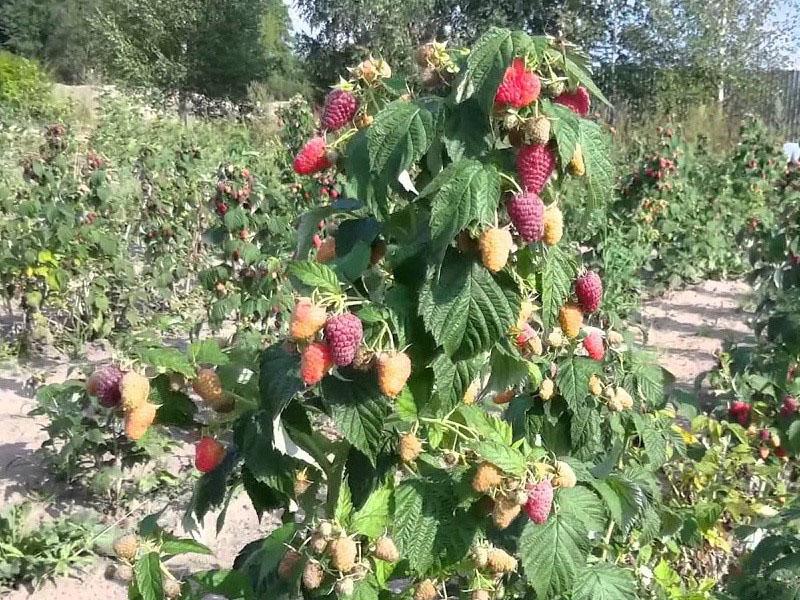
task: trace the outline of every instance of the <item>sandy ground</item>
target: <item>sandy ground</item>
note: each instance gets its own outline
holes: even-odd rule
[[[658,352],[661,364],[676,376],[676,386],[691,390],[700,378],[716,364],[716,355],[724,342],[743,339],[750,334],[746,314],[741,307],[747,300],[749,288],[744,282],[707,282],[674,292],[644,304],[641,314],[646,343]],[[0,365],[0,506],[36,495],[45,474],[33,454],[45,438],[41,421],[27,415],[34,405],[32,388],[25,383],[32,374],[47,382],[64,381],[70,369],[61,361],[55,360],[27,366],[24,370],[14,365]],[[214,558],[194,558],[170,565],[176,573],[212,566],[230,567],[240,547],[275,527],[275,515],[267,515],[260,524],[246,496],[242,493],[229,507],[224,529],[218,537],[214,535],[215,514],[208,517],[205,528],[195,536],[214,550]],[[18,589],[5,596],[9,600],[50,600],[63,599],[100,600],[123,600],[128,596],[123,585],[105,578],[104,572],[111,560],[100,558],[93,567],[70,578],[59,577],[36,590]],[[166,514],[162,522],[167,527],[181,533],[180,514]],[[103,360],[104,351],[89,352],[89,360]],[[190,456],[188,447],[183,453],[185,458]]]

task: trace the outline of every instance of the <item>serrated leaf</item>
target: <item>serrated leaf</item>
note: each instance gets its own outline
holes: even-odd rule
[[[461,103],[475,96],[487,113],[493,102],[494,96],[506,69],[511,63],[516,54],[515,43],[515,38],[510,30],[502,28],[492,27],[475,43],[467,59],[466,67],[455,91],[455,98],[457,103]]]
[[[480,264],[452,252],[444,262],[437,281],[435,269],[431,269],[427,279],[420,292],[419,310],[427,329],[448,355],[456,360],[472,357],[481,352],[488,350],[505,336],[510,326],[515,322],[519,304],[513,305],[509,297],[486,269]]]
[[[296,394],[303,389],[303,384],[298,375],[299,363],[299,356],[295,354],[288,354],[281,343],[276,343],[263,351],[261,358],[259,383],[261,405],[269,414],[273,418],[281,413]]]
[[[637,586],[635,578],[629,570],[613,565],[605,563],[596,563],[582,571],[576,580],[572,595],[572,600],[636,600],[637,596],[636,592]]]
[[[445,354],[439,354],[431,364],[434,374],[434,380],[436,388],[435,403],[430,407],[435,416],[443,416],[448,413],[461,402],[471,383],[475,381],[485,362],[484,356],[479,356],[464,360],[454,362]]]
[[[288,269],[290,275],[302,284],[310,288],[314,288],[334,294],[341,294],[341,286],[338,278],[335,272],[329,266],[313,261],[299,261],[291,264]]]
[[[341,374],[344,380],[336,377],[326,377],[322,383],[322,396],[331,411],[331,415],[338,430],[351,444],[369,458],[374,466],[379,447],[384,439],[383,424],[389,413],[389,405],[378,389],[374,374],[369,373],[365,374],[354,370],[343,370]]]
[[[611,104],[601,91],[592,80],[589,73],[578,65],[570,58],[566,58],[564,65],[565,71],[580,84],[586,87],[589,92],[595,97],[611,108]]]
[[[410,567],[418,573],[423,574],[434,560],[433,552],[438,528],[438,522],[434,514],[425,510],[426,500],[424,495],[425,487],[421,480],[413,480],[400,485],[397,489],[395,495],[394,529],[395,541],[402,556],[409,561]]]
[[[156,416],[156,423],[163,425],[173,425],[185,427],[194,425],[194,416],[197,412],[197,406],[185,393],[172,390],[168,374],[164,374],[157,377],[151,381],[150,402],[159,406]]]
[[[451,160],[455,162],[465,158],[476,158],[484,156],[490,150],[490,133],[489,120],[476,100],[472,100],[461,104],[459,111],[453,111],[449,119],[445,124],[444,143],[447,153]]]
[[[351,490],[346,478],[339,487],[339,491],[334,512],[334,519],[345,528],[349,528],[352,514],[354,509],[352,499]]]
[[[596,123],[580,119],[580,142],[585,164],[586,172],[584,176],[588,193],[587,198],[589,208],[595,208],[613,200],[614,178],[614,168],[611,159],[610,144],[608,134],[602,131]]]
[[[666,433],[652,417],[648,415],[643,415],[635,414],[633,420],[638,434],[641,440],[644,444],[645,451],[652,468],[661,468],[667,461],[668,438]]]
[[[556,142],[561,166],[565,169],[573,157],[576,147],[580,140],[580,124],[579,119],[572,110],[565,106],[545,100],[541,101],[543,114],[551,119],[551,135]]]
[[[645,492],[641,486],[631,478],[619,473],[613,473],[604,481],[614,492],[619,502],[619,510],[620,510],[618,523],[623,532],[627,533],[632,525],[641,514],[648,504],[647,498]]]
[[[508,354],[499,348],[496,348],[492,353],[490,361],[491,371],[490,377],[487,383],[487,389],[500,392],[512,388],[526,379],[529,375],[529,367],[530,363],[521,357]]]
[[[510,445],[513,440],[513,430],[511,424],[494,415],[488,414],[482,407],[474,405],[471,406],[461,405],[454,414],[454,418],[457,416],[461,418],[463,422],[476,432],[482,438],[499,442],[506,445]]]
[[[572,356],[558,364],[558,374],[556,380],[557,387],[560,394],[566,401],[571,410],[576,410],[589,393],[588,384],[590,377],[599,371],[599,362],[583,357]]]
[[[351,595],[352,600],[378,600],[379,596],[379,590],[373,576],[367,578],[356,583],[352,596]]]
[[[570,514],[575,515],[582,521],[589,532],[604,532],[607,524],[607,515],[603,501],[597,495],[587,488],[582,486],[577,486],[573,488],[562,489],[557,493],[556,500],[560,510],[566,510]]]
[[[192,553],[209,555],[213,552],[204,545],[192,539],[182,539],[171,536],[163,541],[160,550],[163,555],[167,555],[174,556],[174,555]]]
[[[392,487],[384,486],[373,491],[359,510],[353,516],[349,528],[355,533],[359,533],[373,539],[378,537],[388,528],[390,516],[393,512],[393,499],[394,495]]]
[[[518,450],[508,445],[495,440],[489,440],[476,443],[472,446],[474,451],[483,459],[493,464],[505,472],[513,475],[522,476],[525,474],[527,465],[526,457]]]
[[[198,342],[194,342],[189,345],[188,354],[191,361],[195,364],[201,365],[205,364],[217,366],[224,365],[229,362],[228,356],[221,350],[217,341],[208,339]]]
[[[519,554],[524,573],[530,586],[536,591],[537,597],[545,598],[558,597],[569,592],[577,575],[585,566],[586,556],[589,546],[588,534],[584,525],[578,516],[566,511],[561,511],[552,515],[544,525],[537,525],[532,522],[527,523],[519,539]]]
[[[142,362],[167,372],[179,373],[189,378],[194,377],[195,373],[195,368],[188,360],[185,354],[174,348],[144,348],[135,350]]]
[[[495,169],[478,161],[466,159],[451,164],[436,176],[421,193],[421,197],[429,197],[431,202],[430,230],[436,252],[451,243],[458,233],[472,223],[487,223],[492,221],[500,199],[500,177]]]
[[[368,146],[371,172],[385,176],[389,180],[395,180],[400,173],[421,158],[431,144],[434,131],[434,115],[421,105],[403,100],[395,100],[377,114],[367,134]]]
[[[602,439],[601,432],[601,417],[598,411],[592,406],[577,406],[573,412],[570,422],[570,439],[573,451],[579,459],[586,460],[593,458],[601,448]]]
[[[149,552],[137,560],[134,569],[134,576],[137,589],[143,600],[160,600],[164,597],[163,586],[163,579],[160,560],[158,552]]]
[[[556,323],[560,308],[566,301],[570,294],[573,281],[577,271],[577,267],[574,257],[566,253],[558,246],[552,246],[546,252],[542,277],[542,319],[545,327],[550,328]]]

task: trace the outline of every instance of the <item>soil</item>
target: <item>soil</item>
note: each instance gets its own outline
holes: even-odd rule
[[[707,281],[647,302],[641,312],[644,342],[659,354],[660,363],[676,377],[675,385],[686,390],[699,389],[700,378],[717,364],[716,356],[724,342],[742,340],[750,335],[746,312],[741,307],[746,304],[750,290],[745,283]],[[0,365],[0,507],[26,499],[40,502],[44,519],[53,507],[52,502],[42,502],[42,482],[47,479],[46,472],[33,453],[45,439],[42,420],[27,415],[34,406],[32,380],[50,383],[64,380],[70,376],[70,365],[63,360],[53,358],[22,366],[17,364]],[[214,550],[214,558],[194,557],[177,559],[168,566],[177,574],[210,567],[230,567],[238,551],[248,542],[261,537],[277,524],[276,514],[266,514],[260,523],[246,495],[242,493],[230,504],[222,533],[215,535],[215,515],[209,515],[201,531],[193,535]],[[114,561],[100,556],[91,567],[70,577],[57,577],[36,589],[20,588],[5,596],[8,600],[52,600],[61,599],[104,600],[124,600],[127,596],[124,584],[105,577],[106,568]],[[166,513],[161,520],[162,524],[179,534],[183,532],[180,513]],[[175,473],[190,466],[191,448],[186,444],[174,462]],[[101,361],[108,354],[100,347],[88,349],[87,356],[91,362]],[[153,506],[143,506],[140,513],[119,525],[132,525]],[[85,508],[76,503],[62,507],[71,514]]]

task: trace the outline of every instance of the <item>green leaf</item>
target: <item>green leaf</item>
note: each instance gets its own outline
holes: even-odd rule
[[[379,447],[384,440],[383,424],[389,413],[389,405],[378,389],[374,374],[360,372],[353,370],[343,370],[341,374],[345,380],[334,377],[326,377],[322,383],[322,396],[331,411],[331,415],[337,428],[350,443],[369,458],[374,466]]]
[[[546,250],[544,267],[542,274],[542,317],[545,327],[550,328],[557,322],[559,311],[570,295],[573,281],[577,272],[577,266],[573,256],[564,252],[560,246],[553,246]]]
[[[207,364],[217,366],[224,365],[229,362],[228,356],[221,350],[218,343],[214,340],[206,339],[206,340],[191,343],[188,350],[190,361],[197,365]]]
[[[558,365],[558,373],[556,383],[559,392],[572,410],[576,410],[581,402],[589,395],[588,384],[590,377],[599,371],[599,363],[589,358],[572,356],[566,359]]]
[[[572,595],[572,600],[636,600],[637,596],[636,592],[637,586],[635,578],[629,570],[613,565],[605,563],[597,563],[584,569],[576,579]]]
[[[508,29],[492,27],[476,42],[467,59],[466,67],[455,91],[455,99],[457,103],[462,103],[473,97],[477,98],[484,110],[488,113],[491,108],[497,88],[502,80],[503,75],[518,52],[517,46],[521,40],[520,36],[514,34]]]
[[[434,126],[434,116],[420,104],[396,99],[377,114],[367,134],[370,163],[370,171],[383,175],[390,180],[394,180],[402,172],[424,155],[431,143]]]
[[[650,415],[633,414],[633,419],[637,432],[644,445],[647,457],[652,468],[661,468],[667,461],[668,438],[663,430],[658,425]]]
[[[261,405],[269,414],[272,419],[281,413],[296,394],[303,389],[303,384],[298,375],[299,365],[299,356],[295,354],[289,354],[284,348],[282,343],[278,342],[266,349],[261,355],[260,376],[259,380]]]
[[[609,487],[613,490],[619,502],[620,511],[618,523],[623,532],[627,533],[633,524],[648,504],[647,498],[644,489],[636,481],[625,475],[617,473],[612,473],[605,481]],[[615,511],[611,511],[613,516]]]
[[[433,370],[436,389],[435,404],[431,407],[434,416],[443,416],[460,404],[469,386],[477,377],[485,363],[485,357],[481,355],[472,358],[454,362],[444,353],[437,356],[431,364]]]
[[[476,222],[482,224],[492,222],[500,199],[500,179],[497,170],[478,161],[465,159],[452,164],[439,173],[421,192],[421,197],[429,197],[431,201],[430,227],[434,245],[435,253],[450,244],[457,234],[469,225]]]
[[[493,350],[491,357],[491,372],[487,387],[490,390],[500,392],[510,389],[520,383],[528,377],[529,373],[529,363],[521,357],[508,354],[499,347]]]
[[[162,600],[164,596],[162,575],[160,559],[158,552],[149,552],[137,560],[134,570],[134,576],[137,589],[143,600]]]
[[[173,425],[186,427],[194,424],[194,416],[197,412],[197,406],[185,393],[172,390],[168,374],[162,374],[151,381],[150,402],[159,406],[155,422],[162,425]]]
[[[170,536],[169,538],[164,540],[161,546],[161,554],[171,556],[190,553],[211,555],[212,551],[204,545],[192,539],[181,539]]]
[[[185,354],[174,348],[138,348],[133,351],[135,352],[143,363],[151,365],[166,372],[178,373],[190,378],[194,377],[195,373],[195,368],[188,360]]]
[[[558,490],[556,501],[560,510],[566,510],[569,514],[574,515],[581,520],[588,531],[599,533],[604,532],[607,524],[607,514],[603,502],[597,495],[587,488],[582,486]]]
[[[354,510],[350,488],[346,478],[339,487],[339,491],[334,512],[334,518],[342,527],[349,528],[353,511]]]
[[[465,257],[452,253],[443,264],[439,278],[435,281],[435,269],[430,269],[427,279],[420,292],[419,310],[427,328],[449,356],[457,360],[467,358],[489,349],[504,337],[509,328],[515,322],[519,302],[514,303],[486,269],[479,264]]]
[[[445,125],[444,144],[450,159],[455,162],[465,158],[477,158],[483,156],[490,150],[491,136],[489,120],[477,101],[471,100],[462,104],[459,110],[453,112]]]
[[[514,475],[521,476],[525,475],[527,464],[526,457],[518,450],[501,442],[493,440],[488,440],[474,444],[473,449],[480,457],[488,461],[507,473]]]
[[[582,85],[595,97],[605,104],[610,107],[612,105],[592,80],[589,73],[578,65],[569,56],[564,63],[565,70],[569,76]]]
[[[599,412],[593,406],[579,406],[574,409],[570,423],[570,439],[573,451],[578,458],[585,460],[592,459],[602,448],[602,443],[601,428],[602,420]]]
[[[613,200],[614,180],[614,169],[611,160],[610,144],[608,134],[602,131],[598,124],[582,119],[580,123],[580,142],[586,169],[585,179],[588,193],[587,198],[589,208],[595,208]]]
[[[536,591],[537,597],[545,598],[558,597],[569,592],[578,573],[585,568],[586,554],[589,547],[588,535],[584,524],[578,516],[568,511],[560,511],[550,516],[546,524],[538,525],[528,521],[519,539],[519,552],[522,566],[529,585]]]
[[[352,600],[378,600],[379,596],[379,591],[374,576],[369,575],[367,578],[356,583],[354,590],[352,597],[351,595]]]
[[[542,106],[543,114],[551,119],[552,136],[556,142],[561,166],[565,169],[573,157],[576,147],[580,140],[580,120],[571,109],[562,105],[553,103],[547,100],[542,100]]]
[[[411,480],[400,485],[397,489],[395,495],[394,530],[396,543],[402,556],[409,561],[410,568],[420,574],[424,573],[434,560],[434,549],[438,527],[438,522],[435,512],[428,509],[433,500],[433,496],[425,494],[427,486],[420,480]]]
[[[364,504],[353,516],[350,526],[352,532],[359,533],[373,539],[379,537],[388,528],[390,516],[393,512],[393,488],[384,486],[372,492]]]
[[[301,261],[290,264],[288,271],[290,275],[302,284],[310,288],[315,288],[321,291],[337,294],[341,294],[341,286],[338,278],[335,272],[329,266],[313,261]]]

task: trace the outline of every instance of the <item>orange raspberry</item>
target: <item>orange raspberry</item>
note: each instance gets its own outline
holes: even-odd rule
[[[412,433],[408,433],[401,435],[398,445],[398,452],[401,459],[404,463],[414,463],[422,451],[422,442]]]
[[[387,536],[383,536],[376,541],[374,556],[379,559],[391,563],[395,563],[399,561],[400,557],[399,552],[393,540]]]
[[[578,336],[582,325],[583,319],[581,310],[576,304],[570,303],[561,307],[559,314],[559,322],[562,330],[565,335],[570,338],[574,338]]]
[[[487,269],[492,272],[497,272],[503,269],[507,262],[513,244],[513,240],[509,229],[491,228],[486,230],[480,235],[479,246],[482,262]]]
[[[492,514],[494,524],[500,529],[506,529],[521,512],[521,506],[517,501],[516,497],[501,496],[495,499]]]
[[[139,547],[139,539],[137,535],[133,534],[126,534],[115,540],[112,547],[117,557],[130,561],[134,561],[136,557]]]
[[[319,383],[332,367],[333,363],[330,349],[327,343],[321,342],[313,342],[304,349],[301,355],[300,372],[301,378],[305,384],[310,386]]]
[[[319,263],[326,263],[336,259],[336,244],[335,237],[331,236],[327,236],[323,241],[320,247],[318,248],[316,258]]]
[[[499,548],[492,548],[488,553],[487,569],[494,574],[508,573],[516,571],[517,567],[517,560],[505,551]]]
[[[149,396],[150,388],[149,380],[145,377],[134,371],[130,371],[124,375],[120,381],[119,386],[122,406],[124,412],[129,412],[146,403]]]
[[[311,339],[321,330],[325,323],[327,316],[325,308],[314,304],[310,298],[306,297],[301,297],[297,299],[292,315],[289,334],[292,339],[298,341],[303,341]]]
[[[489,492],[490,490],[499,486],[502,482],[502,472],[494,465],[488,462],[482,462],[478,467],[472,481],[472,486],[475,491],[482,494]]]
[[[561,461],[556,461],[556,476],[553,480],[553,485],[557,487],[566,488],[571,488],[575,487],[577,483],[577,479],[573,469],[568,463]]]
[[[339,537],[329,543],[328,550],[333,568],[343,573],[349,573],[355,567],[358,549],[355,541],[348,537]]]
[[[403,352],[398,352],[394,353],[385,353],[379,357],[377,365],[379,386],[382,393],[393,398],[400,394],[411,374],[411,362],[409,357]]]
[[[578,143],[575,148],[573,155],[568,165],[568,170],[571,175],[578,177],[580,177],[584,175],[586,171],[584,159],[581,147]]]
[[[557,245],[563,236],[563,215],[559,208],[554,204],[552,204],[545,209],[544,220],[544,233],[543,240],[546,245],[551,246]]]
[[[125,416],[124,426],[125,432],[128,438],[134,441],[141,439],[152,424],[154,422],[157,410],[157,406],[146,401],[145,403],[128,412]]]
[[[417,587],[413,596],[414,600],[434,600],[438,597],[438,593],[436,583],[432,580],[428,579],[421,582]]]

